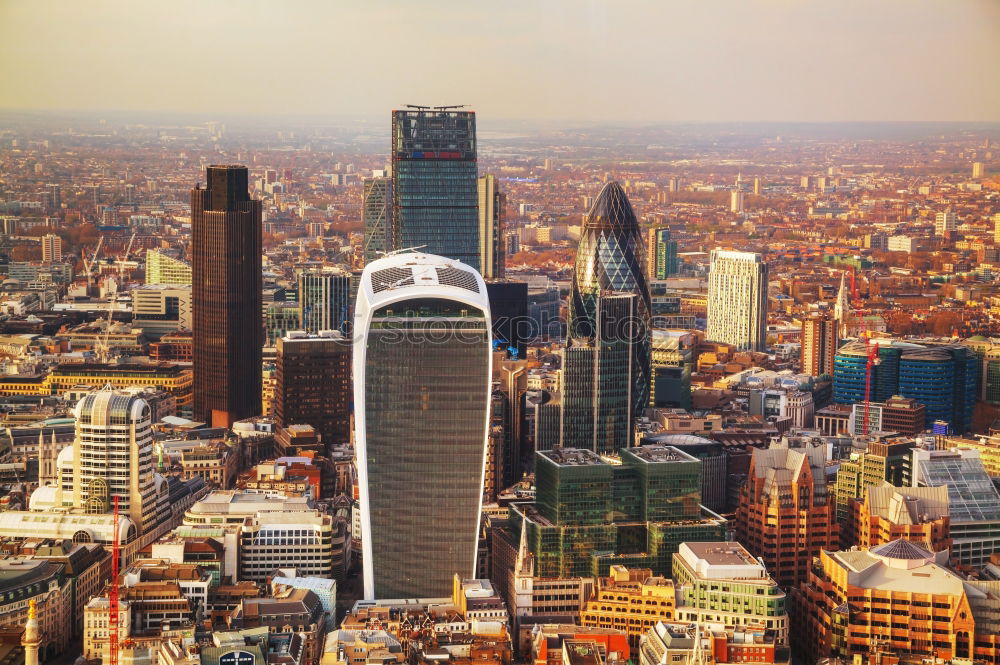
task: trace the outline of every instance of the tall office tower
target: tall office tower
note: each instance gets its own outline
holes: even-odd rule
[[[321,435],[323,444],[336,445],[350,441],[351,373],[351,340],[336,331],[325,330],[319,335],[308,335],[300,331],[290,332],[288,336],[277,340],[276,375],[274,410],[277,424],[282,427],[298,424],[309,424]]]
[[[807,444],[804,448],[794,449],[784,448],[754,449],[747,478],[741,491],[735,522],[737,538],[753,555],[761,558],[767,569],[782,586],[796,585],[805,578],[813,558],[822,550],[835,549],[839,543],[835,506],[829,495],[825,477],[825,447]]]
[[[734,190],[731,192],[730,203],[730,210],[734,213],[742,213],[744,210],[744,192],[739,190]]]
[[[474,269],[448,258],[420,253],[400,253],[366,265],[359,287],[355,318],[353,363],[356,443],[360,493],[365,599],[447,597],[455,574],[469,579],[475,569],[491,396],[491,319],[485,283]]]
[[[677,274],[679,267],[677,253],[678,246],[676,241],[671,240],[670,228],[665,227],[649,229],[647,237],[647,271],[649,281],[662,280]]]
[[[985,168],[983,162],[974,162],[972,166],[972,179],[982,179],[985,175]]]
[[[352,301],[352,277],[350,273],[338,268],[327,268],[320,270],[297,270],[298,299],[301,325],[305,331],[312,333],[328,330],[335,330],[346,332],[351,319]]]
[[[943,485],[948,487],[950,519],[950,534],[952,539],[951,556],[962,564],[975,568],[985,565],[993,552],[1000,551],[1000,494],[985,469],[979,451],[961,448],[946,450],[931,450],[915,448],[912,452],[910,478],[912,487],[935,487]]]
[[[504,209],[507,197],[498,189],[496,176],[490,174],[478,177],[478,198],[480,261],[483,277],[488,280],[493,279],[503,279],[505,275]]]
[[[569,323],[568,336],[573,340],[568,346],[580,342],[591,343],[599,352],[602,347],[598,321],[599,299],[610,293],[635,295],[630,318],[617,317],[618,330],[612,335],[602,332],[604,341],[627,339],[632,354],[630,388],[631,415],[639,415],[648,405],[650,386],[650,325],[651,301],[646,275],[642,268],[642,242],[637,219],[628,198],[618,182],[610,182],[605,185],[584,221],[580,242],[577,251],[569,309]]]
[[[733,345],[739,349],[761,351],[765,348],[768,294],[768,267],[759,254],[716,249],[712,251],[708,290],[707,322],[706,339]]]
[[[942,236],[949,232],[957,231],[957,215],[950,208],[945,211],[937,213],[935,217],[935,235]]]
[[[577,341],[563,350],[563,377],[562,446],[586,449],[602,454],[613,453],[632,444],[634,424],[636,381],[635,359],[637,355],[636,346],[648,342],[648,328],[642,327],[641,300],[637,294],[610,293],[594,299],[596,307],[595,334],[591,340]],[[650,367],[647,363],[645,391],[642,399],[649,400],[648,378]]]
[[[994,231],[994,240],[996,244],[1000,244],[1000,212],[998,212],[993,215]]]
[[[192,284],[192,267],[189,263],[180,259],[171,257],[158,250],[150,249],[145,254],[146,265],[145,270],[145,284]]]
[[[753,195],[760,195],[762,190],[761,185],[761,181],[759,177],[755,177],[753,181]]]
[[[373,261],[394,248],[392,236],[392,179],[384,175],[384,171],[376,171],[372,177],[363,179],[363,205],[362,210],[364,226],[364,259],[366,264]]]
[[[102,390],[85,396],[78,403],[76,409],[76,434],[72,449],[71,476],[62,478],[62,492],[72,491],[72,505],[89,513],[106,513],[112,511],[114,496],[119,498],[119,511],[130,518],[142,534],[151,531],[157,522],[157,494],[153,465],[153,442],[150,408],[142,398],[109,390]]]
[[[249,197],[247,168],[239,165],[214,165],[207,168],[207,186],[194,188],[191,193],[193,278],[193,305],[194,417],[217,426],[227,427],[237,420],[258,415],[261,411],[262,353],[263,333],[262,320],[262,205]]]
[[[430,254],[453,258],[480,271],[480,255],[475,112],[443,109],[412,108],[405,110],[394,110],[392,116],[392,239],[395,249],[418,247]]]
[[[42,260],[45,263],[61,262],[62,258],[62,241],[61,237],[55,234],[46,234],[41,238]]]
[[[827,375],[833,377],[834,359],[838,346],[837,321],[827,314],[817,314],[803,319],[802,324],[801,355],[801,372],[813,376]]]

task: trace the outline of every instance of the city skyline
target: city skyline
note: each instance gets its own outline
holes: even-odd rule
[[[1000,60],[1000,42],[994,38],[1000,19],[1000,6],[990,2],[926,2],[917,9],[902,0],[839,3],[758,1],[734,3],[633,2],[541,3],[522,0],[500,12],[485,6],[440,2],[415,8],[397,1],[351,6],[313,2],[284,5],[256,5],[172,3],[169,7],[111,1],[87,4],[7,2],[0,10],[0,62],[12,63],[0,69],[9,83],[0,94],[0,108],[226,112],[303,113],[372,117],[407,103],[463,103],[492,118],[618,122],[737,121],[1000,121],[1000,91],[988,84],[990,63]],[[191,75],[211,58],[226,64],[227,82]],[[484,70],[506,75],[507,86],[497,86]],[[248,51],[261,54],[251,63],[240,59]],[[256,94],[266,84],[269,95]],[[948,48],[926,48],[931,42]]]

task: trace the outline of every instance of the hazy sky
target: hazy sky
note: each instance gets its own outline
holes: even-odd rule
[[[766,120],[1000,120],[1000,0],[387,0],[0,0],[0,108],[91,109],[319,114],[381,117],[400,104],[468,104],[482,116],[627,122]]]

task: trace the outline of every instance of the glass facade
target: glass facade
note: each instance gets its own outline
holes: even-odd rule
[[[392,215],[392,179],[385,177],[364,178],[363,189],[364,257],[366,264],[377,259],[384,253],[393,250],[391,215]]]
[[[678,246],[676,241],[671,240],[670,228],[652,228],[648,235],[648,264],[649,276],[651,280],[662,280],[677,274],[679,268],[677,252]]]
[[[207,167],[207,187],[197,187],[191,191],[192,237],[192,300],[193,320],[194,418],[215,426],[228,426],[237,420],[260,415],[261,409],[263,327],[262,322],[262,203],[250,198],[248,190],[248,172],[246,167],[233,165]]]
[[[709,541],[725,538],[725,521],[704,512],[700,504],[701,461],[672,447],[644,446],[621,451],[621,464],[609,464],[591,450],[563,448],[536,453],[536,503],[515,505],[514,512],[520,516],[529,548],[536,557],[536,573],[540,576],[597,576],[605,573],[610,565],[651,568],[655,574],[669,575],[672,557],[682,542]]]
[[[980,360],[970,349],[958,345],[929,346],[880,340],[877,364],[872,367],[871,390],[871,402],[884,402],[896,394],[926,405],[926,425],[929,429],[938,420],[946,421],[955,432],[966,432],[972,426],[972,414],[979,389]],[[843,404],[852,404],[864,401],[867,357],[863,342],[851,342],[840,348],[834,359],[834,401]]]
[[[631,405],[631,415],[639,415],[648,404],[650,385],[650,346],[649,333],[651,304],[648,284],[641,263],[642,241],[636,216],[624,191],[617,182],[610,182],[602,189],[584,222],[576,259],[570,303],[569,337],[594,342],[599,342],[599,300],[609,292],[635,295],[637,301],[631,318],[635,328],[630,334],[632,338],[629,396]]]
[[[366,588],[371,578],[373,598],[443,597],[451,594],[453,575],[473,576],[476,553],[490,391],[490,332],[488,311],[447,297],[448,291],[480,290],[473,278],[471,287],[436,285],[434,297],[413,297],[375,306],[368,316],[366,334],[358,339],[363,346],[363,401],[355,416],[363,419],[363,434],[358,444],[363,453],[362,481],[367,484],[362,496],[370,527],[363,535],[366,554]],[[391,296],[394,290],[427,291],[422,287],[399,285],[414,278],[398,277],[394,285],[383,287],[375,270],[371,283]],[[435,272],[442,281],[448,270],[442,267]],[[401,274],[410,270],[402,268],[388,268]]]
[[[403,110],[393,112],[392,131],[392,204],[391,235],[396,249],[420,247],[422,251],[455,259],[480,271],[480,251],[475,112],[432,110]]]
[[[352,318],[352,276],[348,273],[311,270],[298,271],[297,277],[299,305],[302,329],[313,334],[323,330],[335,330],[348,333],[349,323]]]

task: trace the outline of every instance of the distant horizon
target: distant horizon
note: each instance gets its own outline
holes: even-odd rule
[[[501,6],[457,0],[376,0],[365,4],[303,0],[290,3],[182,0],[164,3],[5,0],[0,5],[0,107],[20,110],[57,109],[208,113],[317,114],[370,118],[404,103],[474,103],[475,110],[495,119],[633,126],[674,122],[1000,122],[1000,87],[995,85],[995,64],[1000,61],[1000,3],[993,0],[878,0],[715,0],[508,0]]]

